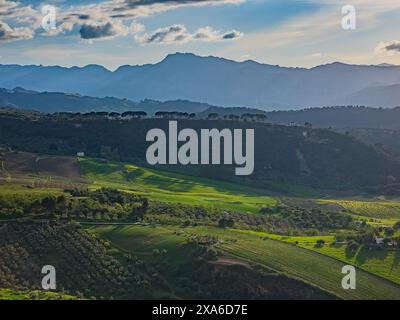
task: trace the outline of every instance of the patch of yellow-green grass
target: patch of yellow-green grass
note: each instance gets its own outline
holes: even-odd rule
[[[334,203],[340,205],[345,209],[349,210],[354,213],[361,216],[379,219],[387,219],[392,222],[392,219],[396,219],[400,220],[400,202],[396,201],[377,201],[345,200],[320,200],[320,202],[330,203]]]
[[[235,255],[267,266],[277,271],[286,273],[290,276],[298,278],[317,286],[344,299],[400,299],[400,286],[367,272],[360,270],[357,271],[357,290],[343,290],[341,286],[342,275],[341,271],[345,263],[322,254],[276,240],[258,238],[256,239],[244,239],[240,241],[223,244],[221,246],[223,249]]]
[[[260,232],[249,230],[245,230],[231,229],[236,232],[255,235],[261,237],[292,243],[308,243],[313,244],[315,245],[318,240],[323,240],[326,242],[333,242],[336,236],[332,235],[312,236],[289,236],[272,234],[270,233]]]
[[[55,188],[29,188],[17,185],[0,185],[0,203],[18,203],[20,204],[25,203],[29,203],[38,199],[40,199],[51,195],[56,196],[64,194],[63,190]]]
[[[327,242],[323,247],[317,248],[313,243],[302,243],[298,245],[332,257],[353,265],[397,283],[400,284],[400,251],[396,249],[376,249],[370,250],[362,246],[355,252],[351,253],[346,250],[346,244],[334,244],[331,242]]]
[[[130,164],[100,160],[88,159],[80,159],[81,167],[85,178],[90,181],[92,188],[110,187],[146,195],[149,199],[158,201],[179,203],[193,205],[202,205],[207,207],[238,211],[257,213],[264,206],[269,206],[276,205],[278,201],[270,196],[266,195],[264,191],[232,183],[216,181],[209,179],[187,176],[180,174],[145,168]]]
[[[30,205],[33,201],[43,198],[50,195],[57,196],[63,194],[63,190],[59,189],[51,188],[29,188],[17,185],[10,185],[0,185],[0,219],[21,218],[25,213],[21,210],[15,208],[20,207],[26,207]],[[13,214],[10,215],[9,210],[3,208],[8,208],[13,206],[14,208]]]
[[[91,231],[99,234],[115,244],[133,252],[149,251],[153,248],[161,248],[169,243],[167,247],[175,246],[174,256],[178,259],[179,256],[184,258],[186,248],[184,244],[190,235],[201,235],[216,236],[219,240],[216,247],[223,252],[248,262],[259,264],[269,269],[309,283],[324,290],[344,299],[400,299],[400,286],[386,279],[360,269],[357,272],[357,290],[344,290],[341,286],[343,275],[341,271],[345,263],[326,255],[281,241],[266,238],[264,234],[240,231],[232,229],[224,229],[209,227],[194,227],[182,228],[171,226],[162,227],[140,226],[132,226],[121,228],[111,226],[109,227],[90,227]]]
[[[78,298],[76,297],[58,293],[54,292],[44,291],[40,291],[36,290],[32,291],[29,290],[23,291],[8,289],[0,289],[0,300],[77,300]]]
[[[325,236],[293,237],[276,235],[259,232],[258,234],[251,231],[243,231],[238,232],[249,233],[253,233],[259,236],[264,236],[269,238],[292,243],[297,242],[297,246],[307,249],[338,259],[349,264],[354,265],[365,270],[394,282],[400,284],[400,251],[396,249],[387,249],[383,248],[370,250],[363,247],[359,248],[356,252],[350,252],[346,251],[346,244],[342,243],[334,243],[334,235]],[[317,240],[324,240],[325,244],[321,247],[316,246]]]
[[[63,193],[63,190],[58,188],[33,188],[25,187],[20,185],[8,184],[0,184],[0,196],[13,197],[11,196],[22,197],[26,197],[39,198],[48,195],[59,195]]]
[[[373,218],[360,215],[356,214],[352,214],[353,217],[357,220],[364,221],[368,224],[372,226],[378,227],[382,227],[394,225],[396,222],[400,221],[400,219],[392,218]]]

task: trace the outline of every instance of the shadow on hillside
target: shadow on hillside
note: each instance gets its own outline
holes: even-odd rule
[[[166,177],[154,175],[146,175],[146,171],[140,168],[136,168],[133,170],[128,170],[124,169],[123,171],[124,179],[128,182],[134,182],[139,179],[145,184],[150,185],[156,188],[161,189],[165,189],[171,191],[184,192],[188,192],[194,187],[195,183],[190,181],[183,181],[176,179],[170,179]]]
[[[356,258],[356,262],[361,265],[365,263],[369,260],[374,259],[380,260],[384,260],[387,258],[388,254],[388,250],[382,249],[371,249],[366,246],[361,246],[360,250],[357,253]]]
[[[391,270],[392,270],[398,266],[400,262],[400,250],[396,249],[396,251],[394,251],[394,258],[392,266],[391,265]]]
[[[354,257],[357,253],[357,250],[352,249],[347,246],[346,245],[345,252],[346,258],[350,259]]]

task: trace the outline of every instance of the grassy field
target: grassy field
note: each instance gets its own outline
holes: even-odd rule
[[[28,188],[23,186],[10,184],[0,184],[0,220],[6,220],[19,218],[26,217],[23,208],[27,207],[34,201],[51,195],[56,196],[60,195],[64,193],[62,189],[52,188]],[[14,212],[10,215],[10,210]],[[8,208],[13,208],[12,210]]]
[[[115,245],[125,250],[131,251],[142,256],[150,256],[153,249],[167,249],[174,259],[184,258],[186,252],[181,250],[190,235],[212,235],[218,237],[219,241],[217,248],[228,254],[246,261],[259,264],[267,268],[290,276],[312,284],[341,298],[348,299],[400,299],[400,286],[368,272],[358,269],[357,276],[357,290],[343,290],[341,286],[341,269],[345,264],[337,260],[316,252],[277,240],[267,239],[260,234],[251,232],[205,227],[192,227],[184,229],[170,226],[166,227],[142,226],[100,226],[98,227],[90,227],[91,231],[111,241]]]
[[[63,193],[63,190],[58,188],[28,188],[23,186],[11,184],[0,184],[0,197],[2,196],[7,197],[7,199],[19,198],[22,197],[26,199],[36,199],[44,197],[50,195],[59,195]]]
[[[400,202],[396,201],[371,201],[349,200],[321,200],[321,202],[328,203],[333,203],[337,204],[350,211],[361,216],[379,219],[396,219],[400,220]]]
[[[78,298],[71,296],[52,292],[44,291],[19,291],[8,289],[0,289],[0,300],[75,300]]]
[[[336,236],[332,235],[328,235],[310,236],[291,236],[279,235],[262,232],[253,231],[249,230],[242,230],[234,229],[235,232],[241,232],[245,234],[251,234],[260,237],[265,237],[270,239],[277,240],[290,243],[294,243],[296,242],[300,244],[306,244],[308,243],[314,245],[316,244],[317,240],[323,240],[326,242],[333,242]]]
[[[342,244],[333,245],[329,242],[320,249],[309,243],[307,244],[301,244],[301,246],[338,259],[350,264],[355,265],[363,269],[383,277],[399,284],[400,284],[400,252],[397,250],[390,250],[386,249],[378,250],[369,250],[362,247],[355,253],[349,254],[346,250],[346,246]]]
[[[351,253],[346,250],[346,244],[334,244],[328,240],[324,246],[320,248],[315,247],[315,243],[311,242],[299,242],[299,246],[318,252],[325,255],[330,256],[345,262],[359,267],[363,269],[397,283],[400,284],[400,251],[392,249],[381,249],[369,250],[362,247],[355,252]]]
[[[140,194],[144,194],[152,200],[180,203],[192,205],[200,205],[217,208],[247,212],[257,213],[262,206],[269,206],[277,204],[277,200],[267,195],[263,191],[244,186],[223,182],[171,173],[140,167],[133,165],[121,163],[90,159],[79,159],[84,177],[91,183],[91,188],[110,187],[130,191]]]
[[[400,284],[400,251],[393,249],[383,249],[368,250],[361,247],[355,252],[349,253],[351,252],[346,251],[346,244],[336,243],[334,244],[335,237],[330,235],[326,236],[307,236],[303,237],[274,235],[261,232],[245,231],[238,230],[238,232],[249,233],[253,234],[291,243],[297,242],[297,246],[307,249],[338,259],[342,261],[359,267],[367,271],[375,274],[397,283]],[[326,244],[322,247],[317,247],[316,244],[317,240],[324,240]]]
[[[190,236],[195,234],[216,236],[220,239],[216,247],[226,254],[247,262],[256,263],[270,270],[283,273],[311,284],[344,299],[400,299],[400,252],[393,250],[370,250],[360,249],[352,254],[347,253],[345,244],[333,245],[334,235],[307,237],[282,236],[260,232],[233,229],[229,230],[209,227],[194,227],[126,225],[122,226],[105,225],[86,227],[91,231],[110,241],[116,246],[124,250],[131,251],[151,263],[185,263],[191,246],[187,244]],[[91,189],[109,187],[145,195],[151,200],[196,205],[229,210],[256,213],[264,206],[274,206],[280,201],[261,190],[235,184],[145,168],[124,163],[85,158],[79,160],[83,178],[87,180]],[[325,200],[317,200],[325,204],[336,204],[352,212],[355,217],[373,220],[377,223],[392,224],[400,219],[400,202],[377,200],[372,201],[352,200]],[[62,189],[38,187],[32,188],[5,183],[0,185],[0,196],[10,201],[16,201],[40,198],[52,194],[56,195],[64,193]],[[341,287],[341,269],[346,263],[359,267],[357,274],[357,290],[344,291]],[[0,299],[36,298],[32,292],[18,292],[0,289]],[[153,255],[153,249],[165,250],[167,255]],[[324,240],[326,244],[321,249],[315,246],[317,240]],[[51,299],[45,293],[39,292],[36,299]]]
[[[175,232],[179,228],[169,227],[156,227],[150,226],[146,227],[142,226],[116,226],[107,225],[103,226],[94,226],[89,228],[88,230],[110,241],[120,249],[133,252],[142,259],[150,263],[168,262],[169,265],[183,263],[187,257],[188,250],[192,249],[187,244],[187,238],[182,234]],[[164,250],[168,252],[167,256],[157,256],[153,254],[153,249]]]

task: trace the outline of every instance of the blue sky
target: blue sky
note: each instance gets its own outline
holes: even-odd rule
[[[214,55],[236,60],[252,59],[263,63],[309,67],[335,61],[359,64],[400,63],[400,0],[351,0],[356,10],[357,26],[356,30],[342,30],[341,23],[343,16],[341,10],[349,1],[333,0],[152,0],[72,0],[68,1],[54,0],[45,2],[33,0],[0,0],[0,64],[37,64],[70,66],[75,65],[100,64],[112,69],[124,64],[141,64],[158,62],[172,52],[191,52],[201,55]],[[41,27],[42,16],[41,7],[46,4],[53,4],[57,9],[57,29],[49,33]]]

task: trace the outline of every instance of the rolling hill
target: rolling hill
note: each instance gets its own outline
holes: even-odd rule
[[[122,113],[128,111],[144,111],[151,117],[158,111],[195,113],[198,119],[206,119],[210,113],[217,113],[220,118],[231,115],[241,115],[246,113],[259,114],[266,114],[268,122],[278,124],[303,126],[307,122],[316,127],[342,129],[357,129],[361,128],[384,129],[400,129],[400,108],[376,108],[357,106],[339,106],[315,108],[309,108],[300,110],[274,111],[265,112],[259,109],[244,107],[224,107],[214,106],[204,103],[182,100],[159,101],[147,99],[137,102],[126,99],[107,97],[102,98],[58,92],[40,92],[18,88],[12,89],[0,89],[0,108],[12,110],[19,109],[22,113],[28,110],[48,113],[65,112],[75,113],[104,112],[113,112]]]
[[[135,166],[136,165],[114,162],[107,162],[91,159],[80,159],[83,177],[90,183],[92,188],[109,187],[125,190],[149,196],[154,200],[187,204],[193,204],[228,210],[248,212],[258,212],[262,207],[276,205],[278,201],[267,195],[265,191],[253,188],[215,180],[193,177]]]
[[[374,108],[358,106],[337,106],[335,107],[309,108],[301,110],[279,111],[267,112],[268,122],[289,125],[303,125],[307,122],[316,127],[342,129],[363,129],[367,128],[374,129],[400,129],[400,108]]]
[[[361,90],[352,94],[346,99],[350,104],[357,105],[365,105],[385,107],[398,106],[400,105],[400,84],[392,84],[394,85],[376,86],[369,87]]]
[[[52,92],[39,92],[18,87],[12,89],[0,89],[0,107],[37,111],[46,113],[65,112],[75,113],[102,112],[115,112],[122,113],[128,111],[144,111],[150,115],[152,115],[158,111],[171,111],[200,113],[212,107],[207,104],[181,100],[169,101],[162,102],[148,99],[136,102],[126,99],[121,99],[110,97],[100,97],[85,96],[74,93]]]
[[[4,279],[0,276],[0,288],[13,286],[14,290],[0,290],[0,299],[69,299],[68,294],[83,298],[134,298],[141,297],[196,298],[319,299],[400,299],[398,250],[394,248],[379,248],[372,250],[362,246],[350,257],[344,243],[334,243],[335,235],[345,231],[340,227],[324,230],[313,222],[314,236],[293,236],[262,232],[265,227],[256,219],[278,219],[278,215],[260,212],[260,208],[275,207],[279,201],[277,194],[272,198],[263,191],[241,185],[171,173],[103,159],[78,159],[12,152],[3,154],[3,168],[13,176],[18,172],[27,176],[28,181],[48,175],[84,180],[88,189],[112,188],[147,197],[151,203],[145,221],[135,222],[94,216],[88,221],[81,215],[73,217],[64,212],[55,220],[43,220],[43,216],[30,215],[15,221],[6,216],[0,217],[0,275],[3,269],[12,270]],[[68,195],[60,189],[16,186],[19,182],[12,179],[2,182],[0,190],[0,203],[28,203],[42,197]],[[32,290],[37,289],[35,274],[39,271],[38,257],[58,267],[61,286],[66,290],[63,294],[39,294]],[[365,208],[371,211],[381,210],[387,218],[397,218],[398,203],[392,202],[385,212],[379,208],[377,202],[330,200],[347,208],[351,203],[354,213],[364,213],[369,218]],[[340,285],[342,277],[341,268],[346,264],[357,265],[357,289],[346,291]],[[222,209],[235,220],[235,229],[216,227],[218,221],[210,220],[211,215],[217,215]],[[32,262],[30,270],[21,268],[27,255]],[[248,224],[243,224],[233,212],[240,211]],[[40,250],[32,250],[40,240],[46,243]],[[316,241],[323,239],[327,243],[321,248],[316,247]],[[331,221],[337,218],[333,212],[327,212],[326,217]],[[13,254],[14,264],[1,258]],[[120,285],[125,278],[133,287]],[[197,220],[189,220],[193,212],[198,215]],[[283,206],[283,219],[290,220],[284,213],[288,208]],[[82,265],[90,272],[80,273]],[[300,225],[292,231],[303,232]],[[165,219],[153,220],[155,214]],[[93,209],[98,212],[101,208],[94,204]],[[81,201],[83,197],[78,195],[74,201]],[[71,202],[65,207],[74,208]],[[166,216],[176,217],[167,221]],[[346,229],[349,233],[358,230]],[[63,267],[68,259],[68,268]],[[311,211],[314,217],[318,211]],[[297,199],[297,207],[302,203]],[[78,178],[77,171],[83,176]],[[227,285],[234,280],[234,285]]]
[[[301,127],[291,127],[250,122],[191,120],[179,120],[179,128],[191,128],[197,131],[201,129],[212,128],[220,129],[227,128],[244,129],[252,127],[255,131],[255,167],[253,175],[242,177],[234,176],[234,166],[190,165],[182,168],[177,166],[160,166],[161,169],[178,170],[183,173],[247,184],[261,188],[288,190],[288,185],[308,186],[321,189],[350,190],[361,190],[373,192],[385,192],[386,185],[391,184],[391,190],[395,190],[400,176],[400,166],[398,162],[387,155],[346,135],[326,130]],[[168,121],[163,119],[134,119],[130,121],[114,120],[98,117],[91,118],[76,116],[70,118],[60,117],[56,115],[43,116],[33,119],[22,119],[18,116],[0,116],[0,144],[14,150],[60,155],[74,155],[78,152],[85,152],[87,156],[107,158],[111,160],[130,162],[140,165],[146,165],[145,153],[150,143],[146,141],[146,133],[153,128],[160,128],[168,132]]]
[[[148,253],[155,248],[166,249],[174,255],[174,261],[183,259],[182,246],[186,238],[192,235],[211,235],[220,239],[216,245],[219,250],[232,257],[250,263],[255,263],[269,270],[285,274],[292,278],[301,280],[335,296],[344,299],[399,299],[400,286],[363,270],[357,270],[358,282],[357,290],[343,290],[340,285],[342,277],[341,270],[345,263],[312,251],[279,241],[264,238],[256,233],[236,230],[227,230],[205,227],[196,227],[180,230],[172,226],[160,227],[132,226],[96,226],[89,229],[93,232],[100,235],[119,247],[137,254],[148,259]]]

